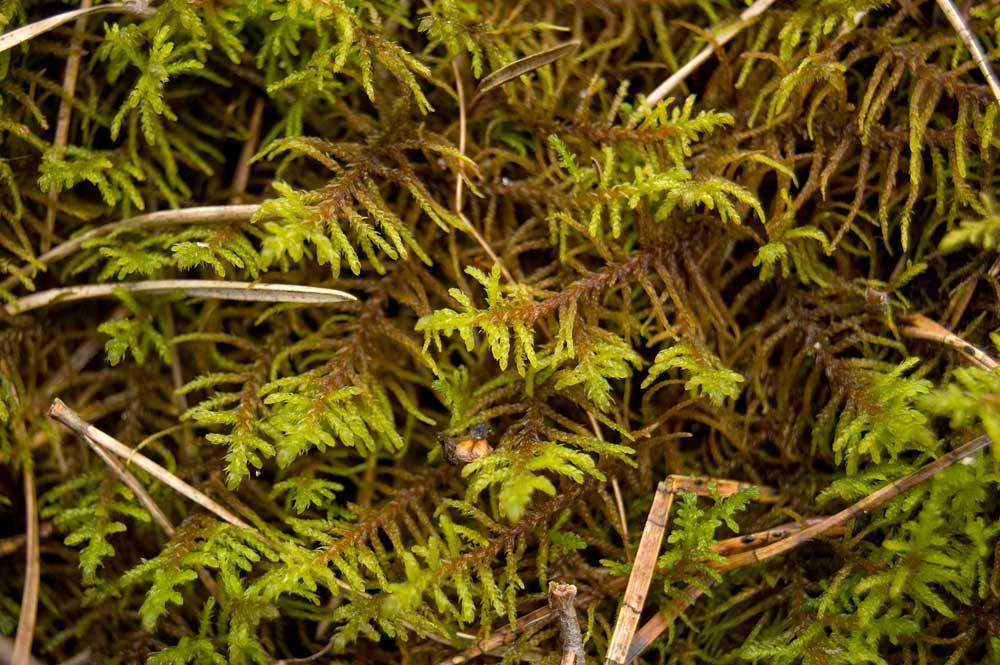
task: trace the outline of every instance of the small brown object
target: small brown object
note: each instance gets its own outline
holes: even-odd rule
[[[438,434],[438,439],[442,446],[447,460],[451,465],[462,465],[493,453],[493,448],[489,441],[493,433],[491,428],[486,423],[479,423],[471,428],[467,434],[460,436],[448,436],[443,432]]]
[[[577,592],[575,585],[550,581],[548,589],[548,602],[558,620],[562,646],[561,665],[585,665],[585,655],[579,622],[576,612],[575,603]]]

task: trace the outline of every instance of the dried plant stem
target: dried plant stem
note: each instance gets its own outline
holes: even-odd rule
[[[757,489],[759,493],[753,500],[762,503],[776,503],[782,500],[782,496],[776,488],[728,479],[681,475],[673,474],[667,478],[673,482],[675,491],[686,491],[701,496],[712,496],[712,485],[720,496],[726,497],[746,489]]]
[[[967,443],[907,476],[892,482],[860,500],[851,506],[810,526],[787,538],[764,547],[730,557],[721,569],[728,570],[753,563],[760,562],[791,550],[862,514],[878,507],[930,478],[942,470],[990,445],[992,441],[989,436],[981,436]]]
[[[542,627],[550,622],[554,616],[552,609],[546,606],[533,611],[521,617],[513,629],[508,626],[503,627],[452,657],[439,663],[439,665],[459,665],[511,643],[530,630]],[[825,519],[825,516],[805,519],[805,525],[798,522],[787,523],[773,528],[720,541],[712,550],[725,555],[764,545],[779,539],[796,533],[807,526]],[[607,589],[624,589],[627,579],[615,577],[608,581]],[[582,594],[576,598],[576,606],[592,601],[594,596],[588,594]],[[652,631],[651,623],[656,621],[655,617],[641,628],[635,635]],[[822,535],[827,536],[833,535],[839,529],[835,528]],[[656,616],[670,615],[669,608]]]
[[[129,472],[118,460],[113,457],[100,445],[87,436],[83,436],[84,440],[88,445],[108,466],[123,483],[132,490],[138,500],[149,513],[153,520],[168,537],[172,537],[175,530],[170,521],[134,475]]]
[[[744,551],[763,546],[797,534],[805,528],[819,523],[827,519],[827,516],[808,518],[802,522],[791,522],[759,532],[738,536],[720,541],[713,547],[712,551],[728,556]],[[827,536],[833,535],[839,529],[832,529],[822,535]]]
[[[734,480],[678,475],[671,475],[658,485],[636,556],[605,661],[606,665],[624,665],[628,660],[628,652],[641,615],[669,516],[673,496],[679,489],[703,496],[709,496],[716,492],[722,496],[729,496],[743,489],[754,488],[761,492],[755,500],[770,503],[781,500],[781,494],[774,488],[749,484]]]
[[[465,224],[469,232],[491,259],[499,268],[504,277],[511,283],[515,282],[513,277],[497,254],[462,211],[463,204],[464,162],[459,159],[454,200],[455,211]],[[451,61],[451,64],[456,84],[459,112],[459,152],[461,156],[465,156],[467,137],[467,107],[461,73],[457,59]]]
[[[99,353],[104,349],[103,341],[96,338],[88,338],[78,345],[70,356],[67,363],[47,379],[42,389],[40,399],[44,402],[49,400],[57,389],[65,382],[70,380],[77,374]],[[114,310],[108,318],[112,320],[124,318],[128,310],[122,306]]]
[[[485,239],[473,225],[472,223],[463,213],[459,212],[459,217],[465,222],[466,226],[470,233],[491,259],[499,268],[503,276],[511,283],[515,283],[515,280],[502,261]]]
[[[760,562],[799,547],[814,538],[830,534],[848,521],[885,503],[923,482],[942,470],[965,458],[974,454],[991,443],[991,438],[983,436],[973,440],[907,476],[891,483],[836,514],[828,517],[810,519],[811,524],[774,543],[729,557],[726,563],[715,567],[721,570],[730,570]],[[636,634],[626,656],[625,664],[637,656],[666,630],[669,626],[703,591],[702,587],[693,585],[686,590],[679,603],[675,603],[649,620]],[[759,536],[777,530],[790,529],[790,524],[753,535]],[[726,540],[716,545],[715,551],[722,551]],[[706,578],[704,582],[706,587],[712,582]]]
[[[461,652],[449,658],[439,662],[438,665],[460,665],[480,656],[512,643],[529,631],[547,625],[553,618],[553,610],[547,606],[543,606],[521,617],[512,629],[509,625],[501,628],[484,638],[472,644]],[[576,597],[576,604],[592,600],[591,596],[584,594]]]
[[[64,95],[60,101],[55,132],[53,142],[54,146],[61,147],[67,145],[72,107],[70,100],[74,98],[82,51],[82,42],[81,35],[86,28],[87,15],[83,14],[78,17],[74,26],[74,33],[70,40],[69,53],[66,62],[62,87]],[[49,189],[48,194],[49,203],[46,211],[45,226],[47,233],[41,240],[41,252],[48,252],[55,228],[55,222],[58,206],[58,192],[53,184]],[[82,0],[80,6],[81,10],[89,9],[92,5],[92,0]]]
[[[645,100],[648,105],[652,106],[661,101],[712,55],[713,51],[713,45],[708,45],[692,59],[650,93]],[[747,27],[761,14],[773,4],[775,0],[758,0],[741,13],[738,22],[720,31],[713,41],[715,47],[723,46]]]
[[[175,532],[173,525],[135,476],[130,472],[115,458],[89,437],[83,436],[84,440],[88,445],[109,467],[122,482],[132,490],[136,497],[167,537],[171,538]],[[195,569],[202,583],[213,597],[220,599],[218,588],[214,580],[205,568],[196,564]]]
[[[948,325],[949,329],[955,329],[963,316],[976,290],[979,281],[983,276],[978,274],[974,274],[964,282],[961,295],[954,301],[955,305],[949,318]],[[993,262],[993,264],[986,273],[987,276],[994,278],[1000,275],[1000,257]]]
[[[188,404],[186,395],[181,389],[184,384],[184,369],[182,365],[179,345],[171,344],[168,352],[170,360],[171,376],[174,388],[172,399],[181,414],[188,410]],[[168,339],[173,339],[177,336],[176,327],[173,311],[173,305],[169,303],[162,309],[164,317],[164,326]],[[182,435],[184,444],[181,450],[180,458],[186,463],[194,462],[193,446],[191,446],[191,431],[185,427]],[[141,449],[144,442],[140,442],[136,449]]]
[[[610,643],[605,661],[607,665],[623,665],[643,609],[667,523],[674,495],[676,490],[672,475],[658,484],[641,538]]]
[[[57,303],[108,297],[120,290],[130,293],[157,294],[168,294],[177,292],[196,297],[262,302],[278,302],[308,304],[327,304],[357,299],[354,295],[338,290],[307,286],[212,280],[148,280],[146,281],[83,285],[53,289],[23,297],[4,308],[9,314],[16,315]]]
[[[627,518],[625,510],[623,496],[617,477],[612,477],[611,480],[612,489],[619,520],[623,541],[624,548],[627,556],[631,557],[630,547],[628,543],[629,533],[627,523]]]
[[[30,459],[23,467],[23,473],[26,531],[25,572],[20,612],[11,661],[11,665],[29,665],[33,660],[31,652],[37,615],[40,578],[40,542],[36,498],[35,479]]]
[[[900,333],[909,337],[934,341],[952,347],[971,362],[982,369],[993,370],[998,367],[997,361],[983,351],[974,346],[928,317],[915,313],[908,313],[900,317],[906,325],[900,327]]]
[[[953,301],[955,305],[950,316],[948,322],[951,329],[956,328],[958,324],[965,312],[975,292],[979,276],[974,275],[961,285],[962,290],[957,300]]]
[[[467,115],[464,88],[458,59],[453,59],[451,65],[455,81],[459,112],[459,152],[464,158],[466,149],[467,133]],[[461,215],[463,204],[463,184],[464,164],[459,160],[454,201],[455,212]]]
[[[240,205],[192,207],[178,210],[167,210],[139,215],[126,219],[109,223],[86,232],[66,241],[37,257],[33,263],[21,266],[18,272],[28,278],[38,273],[38,266],[47,266],[73,255],[78,250],[88,241],[124,229],[146,229],[174,225],[246,222],[251,219],[259,210],[261,206],[254,204]],[[9,290],[18,283],[18,276],[9,276],[0,283],[0,288]]]
[[[143,17],[150,15],[154,11],[150,8],[148,0],[128,0],[126,1],[78,9],[58,14],[18,28],[0,35],[0,53],[71,21],[92,15],[103,13],[121,13],[132,14]]]
[[[575,585],[559,583],[550,581],[548,587],[548,602],[554,613],[558,622],[562,646],[562,652],[561,665],[585,665],[585,655],[580,627],[575,606],[577,591]]]
[[[979,41],[973,33],[952,0],[937,0],[938,5],[958,34],[961,39],[968,49],[973,59],[986,79],[996,101],[1000,104],[1000,83],[985,54]]]
[[[14,645],[14,641],[6,636],[0,635],[0,665],[10,665],[12,662]],[[44,663],[33,656],[29,658],[28,665],[44,665]]]
[[[699,598],[712,583],[711,579],[703,578],[700,585],[689,585],[679,598],[675,599],[668,607],[658,612],[637,631],[630,645],[624,662],[629,663],[645,650],[654,641],[689,607]]]
[[[205,508],[230,524],[247,529],[251,527],[212,499],[168,471],[163,467],[90,424],[85,422],[77,413],[57,398],[50,407],[49,415],[63,424],[83,438],[106,449],[121,458],[125,459],[127,463],[134,464],[184,496]]]

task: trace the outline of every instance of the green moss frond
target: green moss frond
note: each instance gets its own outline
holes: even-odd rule
[[[738,19],[749,4],[722,0],[658,3],[364,2],[353,0],[163,0],[144,14],[108,12],[40,34],[0,54],[0,300],[6,305],[51,289],[152,279],[219,279],[340,289],[357,301],[267,303],[140,295],[0,311],[0,546],[9,574],[0,578],[0,635],[16,632],[25,576],[26,482],[34,478],[40,503],[40,592],[32,655],[61,662],[89,648],[92,661],[268,663],[302,658],[440,663],[512,629],[517,640],[484,658],[555,659],[558,628],[517,623],[542,608],[549,580],[577,584],[588,659],[603,659],[655,486],[669,472],[733,478],[780,488],[780,505],[744,506],[746,496],[709,500],[678,496],[647,607],[676,615],[694,590],[704,592],[638,660],[780,663],[990,662],[1000,651],[990,623],[997,610],[997,456],[969,459],[824,537],[744,569],[720,571],[716,540],[840,510],[983,433],[1000,440],[996,379],[985,351],[998,333],[995,199],[1000,106],[963,40],[930,0],[773,3],[758,17]],[[254,526],[236,530],[126,462],[176,530],[165,534],[88,446],[46,417],[55,397]],[[996,69],[1000,5],[975,0],[959,10]],[[0,31],[38,21],[59,10],[47,4],[0,0]],[[652,105],[651,92],[705,49],[709,57]],[[955,336],[918,330],[898,318],[918,312]],[[505,66],[546,61],[515,80]]]

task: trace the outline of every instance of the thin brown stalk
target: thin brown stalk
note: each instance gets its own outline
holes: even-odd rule
[[[82,51],[82,33],[86,30],[87,14],[81,14],[77,19],[74,25],[74,31],[70,41],[69,52],[66,63],[62,87],[64,95],[60,101],[57,117],[57,122],[53,142],[53,146],[62,147],[67,145],[72,107],[70,100],[74,98]],[[54,184],[48,190],[48,203],[45,220],[46,235],[41,239],[41,252],[47,252],[50,248],[55,229],[55,220],[58,207],[58,192]],[[81,0],[80,10],[86,10],[92,6],[92,0]]]
[[[20,612],[11,661],[11,665],[28,665],[33,662],[31,652],[37,615],[40,578],[40,542],[34,473],[30,461],[24,464],[23,473],[26,529],[25,572]]]
[[[548,587],[548,602],[558,621],[562,647],[561,665],[585,665],[585,655],[580,627],[575,605],[577,590],[575,585],[550,581]]]
[[[618,515],[623,540],[623,544],[626,556],[631,557],[630,546],[628,542],[629,534],[627,522],[627,518],[624,505],[623,496],[617,477],[612,477],[611,482],[616,508]]]
[[[453,59],[451,63],[453,73],[455,80],[459,111],[459,152],[461,156],[465,156],[467,133],[467,116],[463,80],[457,59]],[[463,205],[463,187],[464,163],[460,159],[457,166],[458,170],[455,190],[454,205],[456,213],[461,214]]]
[[[491,259],[499,268],[503,276],[511,283],[515,283],[515,280],[502,261],[485,239],[473,225],[471,221],[460,211],[459,216],[465,223],[470,233]]]
[[[188,404],[186,394],[180,390],[184,384],[184,374],[178,345],[171,343],[169,351],[171,374],[174,390],[172,400],[182,414],[188,409]],[[165,332],[170,340],[177,336],[172,305],[168,304],[163,308]],[[185,437],[189,440],[189,430],[185,430]],[[190,461],[190,454],[187,459]]]
[[[50,407],[49,415],[63,424],[83,438],[104,448],[123,459],[129,464],[134,464],[187,498],[203,507],[225,521],[236,526],[249,529],[249,525],[209,497],[182,480],[158,464],[117,440],[101,430],[86,422],[73,410],[57,398]]]
[[[465,224],[469,232],[491,259],[496,264],[507,281],[511,283],[515,281],[513,277],[497,254],[462,211],[463,201],[464,170],[465,168],[464,161],[459,159],[454,200],[455,211]],[[458,60],[454,59],[451,64],[455,79],[459,111],[459,153],[464,159],[466,150],[467,134],[467,107],[465,98],[464,87]]]
[[[957,327],[959,322],[963,316],[975,292],[979,277],[978,275],[974,275],[963,284],[961,288],[962,290],[958,298],[954,302],[955,306],[948,320],[949,327],[953,329]]]
[[[629,542],[629,534],[626,514],[620,485],[616,477],[612,477],[611,480],[612,489],[619,520],[619,528],[622,539],[625,552],[626,558],[631,559],[632,555]],[[597,420],[591,412],[587,410],[587,415],[595,435],[599,440],[604,441],[603,433]]]
[[[147,511],[153,520],[168,537],[172,537],[175,530],[170,521],[134,475],[124,468],[120,462],[109,454],[105,449],[90,438],[85,436],[84,440],[88,445],[105,463],[112,471],[135,495],[137,499]]]
[[[248,136],[243,145],[237,166],[232,181],[232,194],[229,201],[233,206],[242,202],[249,180],[252,159],[257,150],[260,138],[263,114],[265,103],[263,99],[257,97],[251,116],[248,131]]]
[[[63,365],[47,379],[41,390],[42,399],[46,401],[51,398],[52,394],[64,383],[70,380],[77,374],[99,353],[104,349],[103,339],[88,338],[79,344],[70,355],[67,363]],[[115,320],[124,318],[128,310],[122,306],[114,310],[108,320]]]

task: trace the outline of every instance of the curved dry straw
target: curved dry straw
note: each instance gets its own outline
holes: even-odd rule
[[[54,289],[27,296],[5,306],[5,311],[12,316],[55,304],[113,296],[118,292],[158,295],[177,293],[194,297],[258,302],[271,302],[321,305],[356,300],[355,296],[339,290],[308,286],[214,280],[150,280],[146,281],[72,286]]]

